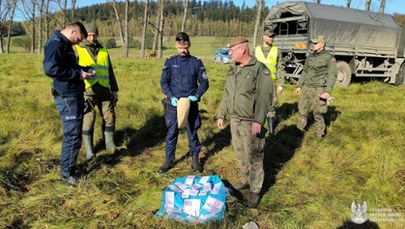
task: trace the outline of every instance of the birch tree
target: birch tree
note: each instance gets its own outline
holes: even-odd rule
[[[254,32],[253,43],[253,47],[256,47],[257,36],[259,27],[261,23],[260,24],[262,9],[264,4],[264,0],[256,0],[257,9],[257,13],[255,27]]]
[[[164,8],[165,0],[160,0],[159,11],[160,16],[159,19],[159,25],[158,40],[157,44],[158,48],[157,53],[157,58],[162,58],[163,54],[163,34],[164,12]]]
[[[125,9],[124,16],[125,18],[124,25],[121,19],[119,5],[116,0],[109,0],[110,4],[112,5],[117,22],[118,26],[118,32],[120,36],[123,46],[123,57],[128,57],[129,47],[128,42],[129,34],[128,27],[128,22],[129,0],[125,0]]]
[[[380,11],[380,13],[384,13],[385,9],[385,6],[386,0],[381,0],[380,9],[379,13]]]
[[[372,0],[366,0],[365,7],[365,9],[367,12],[370,11],[371,1]]]
[[[143,27],[141,43],[140,58],[144,58],[145,56],[145,49],[146,33],[148,21],[149,14],[148,16],[149,8],[149,0],[146,0],[145,3],[144,14]]]
[[[183,0],[183,13],[182,24],[181,31],[184,32],[185,32],[186,26],[187,16],[188,10],[189,0]]]
[[[8,25],[7,40],[6,53],[10,53],[11,35],[11,31],[13,24],[15,11],[17,6],[17,0],[7,0],[8,4]]]

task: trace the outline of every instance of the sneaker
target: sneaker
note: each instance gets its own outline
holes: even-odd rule
[[[172,162],[168,162],[166,161],[158,170],[159,173],[165,173],[169,171],[170,169],[174,167],[174,163]]]
[[[79,182],[79,181],[78,177],[74,176],[65,177],[61,176],[61,181],[65,183],[67,183],[71,185],[76,186]]]
[[[239,183],[235,185],[234,184],[234,188],[237,190],[243,190],[251,188],[249,187],[251,186],[247,183]]]
[[[258,204],[259,206],[260,198],[260,194],[255,192],[251,192],[250,195],[247,205],[250,208],[257,208]]]

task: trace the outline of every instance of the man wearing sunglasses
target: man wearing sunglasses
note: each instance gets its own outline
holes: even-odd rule
[[[326,41],[325,36],[320,35],[315,39],[311,40],[313,45],[313,52],[310,53],[306,59],[303,71],[297,83],[296,93],[299,97],[298,107],[300,115],[298,120],[297,127],[302,133],[305,133],[305,128],[307,124],[307,117],[312,111],[314,118],[314,122],[316,137],[320,140],[322,140],[325,134],[326,127],[323,115],[327,113],[327,100],[330,98],[333,86],[336,80],[337,74],[336,59],[327,51],[325,51]]]

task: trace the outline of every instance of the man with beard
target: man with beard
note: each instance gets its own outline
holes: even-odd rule
[[[164,164],[159,168],[158,172],[165,173],[174,166],[175,152],[178,139],[179,129],[177,112],[177,108],[179,100],[189,99],[189,111],[185,126],[186,128],[190,151],[189,152],[192,159],[192,167],[193,171],[202,172],[203,169],[198,158],[201,147],[198,137],[197,132],[201,125],[201,119],[199,112],[198,104],[203,94],[207,91],[209,86],[208,79],[204,65],[200,59],[190,55],[189,49],[191,45],[189,37],[186,33],[181,32],[176,35],[175,44],[178,54],[167,59],[163,67],[160,84],[163,92],[167,97],[165,104],[165,122],[168,129],[166,140],[165,156],[166,155]]]

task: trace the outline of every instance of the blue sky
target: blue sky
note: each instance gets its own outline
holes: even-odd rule
[[[405,14],[405,5],[404,0],[386,0],[385,13],[391,14],[396,13]],[[77,6],[80,7],[85,6],[102,3],[106,3],[108,0],[77,0]],[[345,6],[347,0],[321,0],[322,5],[323,4],[341,6]],[[365,9],[365,0],[352,0],[351,7],[358,9]],[[274,4],[286,2],[289,0],[265,0],[266,7],[272,7]],[[379,9],[380,0],[372,0],[371,7],[371,11],[378,11]],[[245,4],[250,7],[255,4],[256,0],[244,0]],[[242,5],[243,0],[234,0],[235,5]],[[315,2],[312,0],[304,0],[307,2]]]

